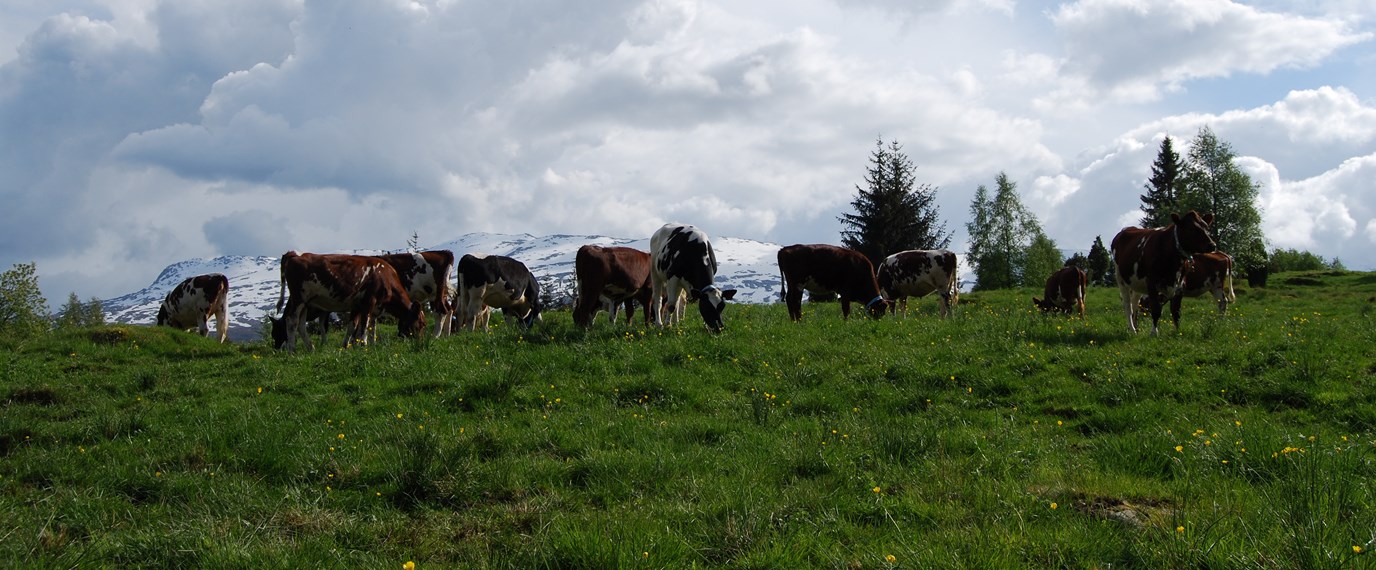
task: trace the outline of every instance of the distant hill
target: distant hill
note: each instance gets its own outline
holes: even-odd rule
[[[138,291],[102,301],[107,321],[134,324],[153,324],[162,301],[170,290],[187,277],[208,273],[223,273],[230,281],[229,317],[231,322],[230,339],[247,340],[256,338],[265,314],[274,313],[280,290],[279,255],[269,256],[226,256],[185,260],[167,266],[151,284]],[[471,233],[454,240],[433,245],[422,249],[450,249],[458,258],[467,252],[510,256],[525,263],[545,287],[572,288],[574,259],[577,249],[586,244],[626,246],[648,251],[648,238],[632,239],[590,235],[561,235],[543,236]],[[736,302],[769,303],[779,300],[780,279],[775,257],[780,245],[730,237],[712,239],[720,268],[715,282],[721,287],[738,289]],[[379,250],[355,250],[347,253],[368,254],[385,253]]]

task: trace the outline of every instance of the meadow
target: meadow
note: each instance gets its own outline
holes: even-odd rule
[[[1376,509],[1376,273],[1324,272],[1273,275],[1267,288],[1238,287],[1238,302],[1222,317],[1206,299],[1186,299],[1180,332],[1166,323],[1158,337],[1128,334],[1115,289],[1094,288],[1086,320],[1034,313],[1029,290],[964,294],[953,318],[939,319],[934,299],[920,300],[907,318],[842,320],[836,303],[806,304],[803,323],[791,323],[782,304],[728,307],[724,334],[710,336],[691,307],[681,329],[607,326],[604,315],[590,332],[574,327],[568,313],[552,313],[530,332],[503,325],[485,333],[339,349],[334,343],[314,353],[280,354],[262,342],[226,345],[165,328],[110,326],[0,342],[0,563],[13,567],[296,568],[301,567],[436,568],[1373,568]]]

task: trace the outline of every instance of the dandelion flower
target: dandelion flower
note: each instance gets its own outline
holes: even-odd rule
[[[1353,545],[1352,548],[1354,554],[1360,554],[1365,550],[1359,545]]]
[[[1183,533],[1185,529],[1183,526],[1177,526],[1176,531],[1178,533]]]
[[[403,570],[414,570],[416,566],[414,562],[412,561],[407,561],[403,566]]]
[[[345,440],[345,435],[344,433],[340,433],[337,435],[337,439],[343,440],[344,438]]]
[[[876,486],[874,487],[873,487],[872,491],[877,494],[882,493],[882,489],[880,486]]]
[[[1175,447],[1175,451],[1178,452],[1183,452],[1183,446],[1178,445]]]
[[[1058,505],[1056,502],[1052,502],[1050,503],[1050,507],[1053,511],[1054,510],[1058,509]]]
[[[886,562],[891,563],[891,564],[896,562],[896,558],[895,556],[891,554],[887,554],[885,557]],[[1359,547],[1355,547],[1353,548],[1357,548]]]

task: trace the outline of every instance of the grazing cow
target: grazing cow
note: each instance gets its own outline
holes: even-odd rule
[[[273,343],[273,348],[279,350],[287,344],[288,336],[285,315],[274,317],[268,314],[268,319],[270,323],[270,333]],[[316,309],[308,306],[305,319],[307,323],[316,321],[321,339],[320,344],[324,344],[327,333],[333,319],[333,313]]]
[[[228,334],[227,299],[229,284],[227,278],[221,274],[215,273],[187,278],[170,291],[158,311],[156,322],[158,326],[168,326],[184,330],[195,328],[200,335],[210,337],[208,321],[211,316],[215,317],[218,336],[221,343],[225,342]]]
[[[1052,274],[1046,281],[1044,292],[1044,299],[1032,298],[1033,304],[1044,312],[1058,311],[1067,314],[1077,312],[1082,319],[1085,313],[1084,299],[1087,288],[1087,275],[1081,268],[1073,266],[1068,266],[1060,269]]]
[[[605,247],[594,245],[584,245],[577,251],[575,259],[575,273],[578,284],[578,300],[573,312],[573,320],[578,326],[591,327],[600,304],[606,304],[611,322],[615,323],[618,305],[625,303],[628,325],[633,318],[634,306],[632,301],[639,301],[645,309],[645,319],[648,326],[652,288],[650,277],[650,255],[646,252],[626,247]]]
[[[484,331],[488,329],[489,308],[502,309],[508,320],[519,319],[522,326],[528,328],[539,318],[542,310],[539,282],[523,263],[506,256],[465,254],[458,263],[458,306],[461,328],[475,330],[480,324]]]
[[[656,325],[675,324],[682,320],[685,301],[699,301],[699,309],[706,326],[711,332],[720,332],[724,327],[722,316],[726,301],[734,297],[736,289],[720,290],[713,283],[718,266],[708,235],[694,226],[670,223],[663,226],[653,234],[650,241],[652,260],[652,304]],[[672,310],[668,318],[664,318],[664,310]]]
[[[812,294],[833,293],[839,296],[843,318],[848,318],[852,301],[865,304],[866,309],[871,317],[880,318],[887,312],[888,304],[881,295],[872,264],[865,256],[856,250],[823,244],[806,245],[797,244],[781,248],[776,256],[782,279],[782,293],[791,318],[796,322],[802,319],[801,302],[804,289]]]
[[[906,317],[908,297],[920,298],[936,291],[941,297],[940,314],[944,318],[949,315],[952,307],[958,303],[959,292],[956,254],[948,250],[910,250],[889,255],[880,266],[877,273],[877,283],[887,299],[892,302],[891,309],[901,310]]]
[[[1123,228],[1111,241],[1112,256],[1115,266],[1115,276],[1130,332],[1137,332],[1137,305],[1140,298],[1145,298],[1152,320],[1152,335],[1158,334],[1161,309],[1166,299],[1174,298],[1183,285],[1185,264],[1194,254],[1213,252],[1217,247],[1209,232],[1215,216],[1191,211],[1183,215],[1172,213],[1172,224],[1165,227],[1152,229],[1132,227]]]
[[[306,336],[306,343],[314,349],[306,332],[308,309],[314,308],[324,312],[349,312],[349,325],[344,343],[346,347],[356,342],[367,343],[367,333],[377,312],[383,309],[397,318],[399,336],[414,336],[426,327],[421,304],[412,301],[400,278],[390,264],[376,257],[341,254],[326,254],[298,253],[293,251],[284,254],[281,260],[281,287],[277,308],[284,316],[287,332],[286,348],[294,353],[296,336]],[[288,290],[291,294],[283,311],[283,301]],[[324,331],[322,327],[322,344],[324,340]]]
[[[433,250],[418,252],[392,254],[377,256],[390,264],[396,271],[412,300],[417,303],[429,303],[437,322],[435,337],[449,333],[453,315],[455,309],[451,301],[452,292],[449,285],[454,264],[454,253],[448,250]]]

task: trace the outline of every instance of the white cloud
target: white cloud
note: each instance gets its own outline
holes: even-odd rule
[[[1340,49],[1373,38],[1372,33],[1356,30],[1350,21],[1265,11],[1229,0],[1168,0],[1148,2],[1137,0],[1082,0],[1062,5],[1050,16],[1064,39],[1067,58],[1063,72],[1084,78],[1100,94],[1127,101],[1152,101],[1183,88],[1185,82],[1193,79],[1227,77],[1235,73],[1266,74],[1278,69],[1314,67]]]
[[[1345,76],[1271,91],[1290,94],[1267,106],[1196,99],[1188,91],[1196,77],[1268,76],[1300,65],[1335,73],[1327,64],[1370,35],[1361,16],[1329,2],[1307,6],[1303,16],[1223,2],[1137,4],[1086,0],[1052,13],[1006,0],[719,2],[711,0],[620,0],[589,5],[543,0],[309,2],[302,0],[52,0],[52,7],[24,4],[17,20],[0,18],[0,41],[14,44],[14,58],[0,62],[0,263],[39,260],[41,274],[63,293],[116,294],[143,286],[168,262],[223,253],[400,247],[414,230],[426,241],[443,241],[471,231],[644,235],[671,219],[699,224],[713,234],[793,242],[833,241],[876,138],[901,141],[924,183],[934,184],[946,226],[960,233],[974,187],[1005,171],[1022,185],[1047,230],[1064,248],[1086,249],[1096,234],[1108,238],[1132,212],[1161,135],[1184,142],[1207,123],[1266,181],[1267,208],[1300,211],[1314,220],[1266,221],[1282,239],[1327,251],[1344,232],[1363,233],[1373,217],[1359,183],[1370,167],[1343,160],[1376,154],[1376,113],[1360,81]],[[1180,50],[1126,49],[1157,36],[1183,43]],[[7,30],[10,21],[29,22],[22,34]],[[1188,17],[1162,16],[1164,6]]]

